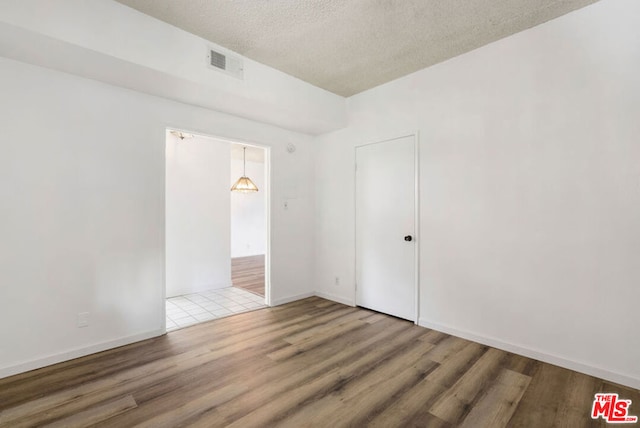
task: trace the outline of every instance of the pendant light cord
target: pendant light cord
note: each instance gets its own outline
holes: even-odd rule
[[[243,176],[247,177],[246,176],[246,147],[243,147]]]

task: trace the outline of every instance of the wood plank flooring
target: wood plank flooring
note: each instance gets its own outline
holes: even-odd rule
[[[0,380],[0,427],[54,426],[71,427],[223,427],[303,427],[310,426],[333,427],[353,426],[392,427],[578,427],[605,426],[604,421],[592,421],[589,416],[595,392],[617,392],[623,398],[633,400],[631,414],[640,415],[640,391],[635,390],[424,328],[396,318],[314,297],[277,307],[240,314],[179,330],[164,336]]]
[[[264,297],[265,293],[265,255],[247,256],[246,257],[232,258],[232,282],[234,287],[241,288],[253,293]]]

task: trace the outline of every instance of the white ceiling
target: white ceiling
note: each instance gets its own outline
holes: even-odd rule
[[[598,0],[268,0],[116,0],[122,3],[250,58],[342,96],[349,96],[461,54],[593,3]]]

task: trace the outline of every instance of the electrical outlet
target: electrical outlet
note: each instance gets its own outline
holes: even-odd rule
[[[87,327],[89,324],[89,312],[81,312],[83,313],[78,313],[77,318],[77,326],[78,328]]]
[[[337,275],[335,278],[335,285],[340,285],[340,279]]]

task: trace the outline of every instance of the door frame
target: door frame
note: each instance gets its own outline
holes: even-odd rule
[[[225,142],[229,144],[237,144],[259,148],[265,150],[265,168],[264,175],[265,183],[264,187],[265,197],[265,237],[266,241],[265,246],[265,303],[268,307],[272,307],[271,272],[271,168],[271,146],[265,144],[232,137],[225,137],[216,135],[201,131],[195,131],[169,125],[165,125],[164,131],[172,130],[214,139]],[[165,152],[163,168],[164,174],[163,184],[165,203],[163,210],[164,235],[163,250],[163,260],[165,260],[163,266],[162,297],[160,303],[163,316],[161,328],[163,333],[161,334],[166,334],[166,307],[165,303],[166,299],[166,170],[167,158]],[[164,142],[166,148],[166,136]]]
[[[357,144],[354,147],[353,182],[354,182],[353,197],[353,209],[354,257],[353,263],[354,271],[354,277],[353,300],[355,306],[358,306],[357,295],[357,217],[357,185],[356,171],[357,153],[357,149],[364,146],[387,142],[407,137],[413,137],[414,143],[414,169],[415,173],[414,190],[414,234],[415,238],[414,271],[415,315],[414,324],[418,325],[420,315],[419,311],[420,307],[420,230],[420,172],[419,168],[420,164],[420,149],[419,131],[418,130],[409,132],[397,134],[391,137],[363,143]]]

